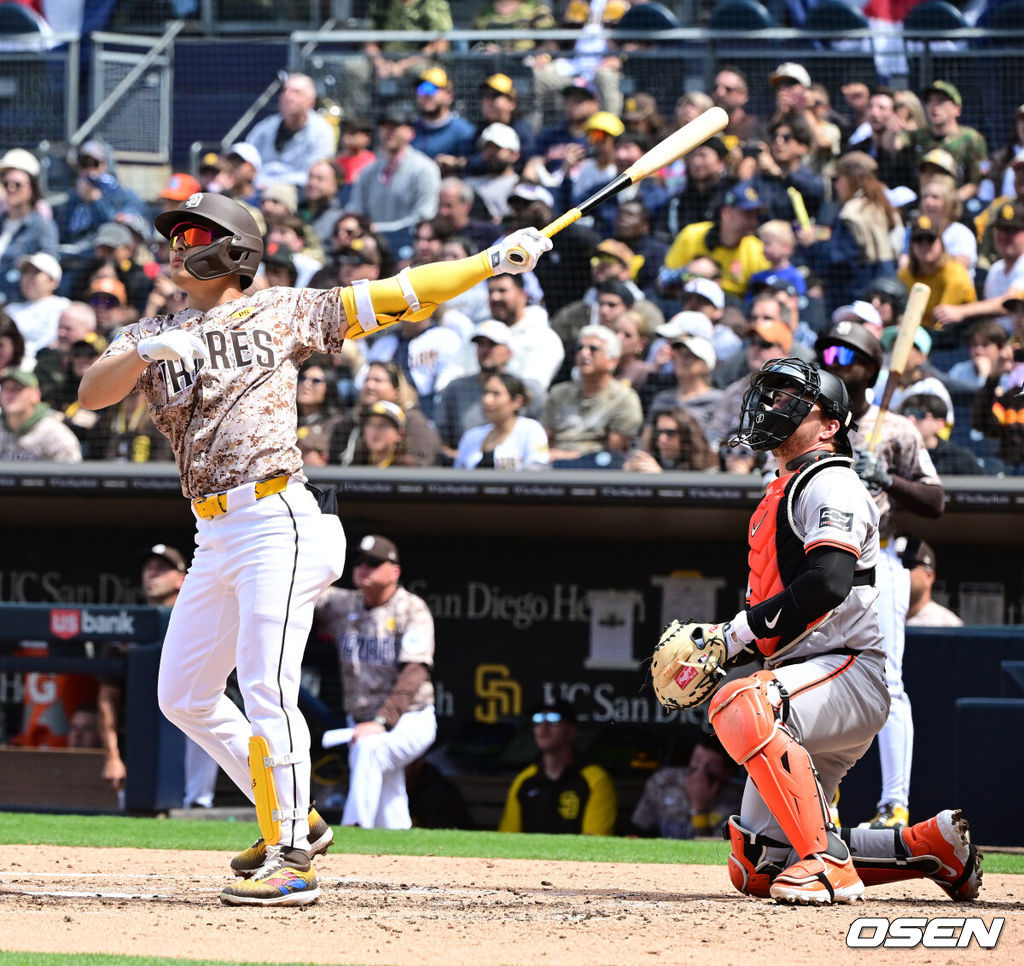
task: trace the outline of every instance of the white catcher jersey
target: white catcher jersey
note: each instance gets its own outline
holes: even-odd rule
[[[124,328],[103,354],[108,357],[134,351],[141,339],[175,327],[196,333],[205,341],[211,361],[188,372],[180,361],[160,361],[149,365],[136,384],[149,401],[154,425],[171,441],[185,497],[194,498],[285,474],[302,478],[302,457],[297,445],[295,400],[298,366],[314,352],[339,353],[347,326],[338,288],[327,290],[276,287],[214,307],[205,313],[189,308],[173,315],[148,318]]]
[[[433,666],[434,650],[434,625],[432,615],[423,599],[399,586],[390,600],[375,608],[368,608],[360,591],[330,587],[322,594],[316,605],[317,624],[329,633],[336,645],[343,686],[345,710],[357,722],[369,720],[375,716],[390,694],[398,677],[399,665],[412,662]],[[428,679],[423,683],[409,706],[408,711],[415,711],[434,704],[433,683]]]

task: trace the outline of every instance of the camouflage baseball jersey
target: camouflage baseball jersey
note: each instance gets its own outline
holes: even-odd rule
[[[935,469],[928,451],[918,430],[910,420],[898,414],[888,412],[883,421],[881,435],[875,452],[885,459],[890,472],[905,479],[942,487],[942,482]],[[893,509],[888,494],[877,487],[869,487],[879,511],[879,537],[883,542],[894,537],[893,522]],[[866,448],[866,441],[870,438],[879,411],[878,406],[872,405],[864,415],[858,419],[859,429],[850,433],[850,440],[855,449],[860,450]]]
[[[391,598],[379,607],[368,608],[360,591],[329,588],[318,600],[316,610],[317,623],[328,632],[336,643],[343,686],[345,710],[357,723],[372,719],[390,695],[402,664],[416,662],[432,666],[434,653],[434,627],[432,615],[422,599],[400,586]],[[409,706],[408,711],[415,711],[434,704],[433,684],[428,678],[420,687]]]
[[[910,145],[919,159],[929,151],[938,148],[945,150],[952,156],[958,167],[958,184],[978,184],[988,169],[988,151],[984,137],[975,129],[961,125],[956,134],[942,136],[934,135],[927,129],[910,132],[909,137]]]
[[[346,325],[339,289],[322,290],[275,287],[220,305],[204,313],[190,308],[171,316],[150,317],[125,328],[106,350],[105,357],[135,351],[140,340],[176,326],[199,335],[208,347],[210,362],[188,372],[180,361],[161,361],[149,365],[136,384],[150,404],[153,423],[170,441],[181,477],[183,494],[190,498],[226,491],[239,485],[287,474],[302,477],[302,457],[297,445],[295,400],[298,366],[314,352],[340,352]]]

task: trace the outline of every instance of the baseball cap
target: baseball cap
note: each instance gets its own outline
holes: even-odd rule
[[[519,182],[510,194],[510,199],[518,199],[530,202],[538,201],[553,209],[554,207],[554,199],[551,193],[543,186],[527,182]]]
[[[962,106],[962,98],[960,93],[956,86],[946,80],[934,80],[924,93],[924,100],[932,93],[938,93],[946,97],[958,106]]]
[[[487,339],[496,344],[508,346],[511,344],[511,333],[509,328],[505,323],[492,319],[480,321],[474,328],[470,340],[474,342],[480,339]]]
[[[221,162],[220,155],[216,152],[211,151],[202,155],[199,164],[200,171],[219,171],[221,167]]]
[[[94,247],[107,247],[114,248],[132,244],[134,240],[133,232],[126,225],[116,222],[108,222],[100,226],[93,243]]]
[[[569,82],[561,91],[563,97],[575,96],[581,99],[597,99],[597,94],[595,89],[585,77],[579,76]]]
[[[940,237],[940,233],[937,230],[931,218],[926,215],[920,215],[911,222],[911,239],[926,237],[934,239]]]
[[[78,147],[77,152],[77,158],[90,158],[94,160],[103,161],[107,161],[107,152],[102,143],[95,139],[90,139]]]
[[[399,556],[397,548],[394,542],[387,538],[379,535],[367,535],[362,538],[358,547],[359,556],[382,562],[399,563]]]
[[[416,126],[417,113],[404,101],[396,101],[384,107],[378,116],[378,126],[387,124],[396,125]]]
[[[714,369],[717,362],[717,357],[713,345],[708,339],[698,336],[684,336],[672,341],[673,348],[680,344],[707,365],[709,369]]]
[[[722,205],[732,207],[742,211],[748,211],[763,210],[764,204],[751,180],[737,182],[724,196]]]
[[[417,83],[425,82],[432,85],[436,89],[443,89],[449,87],[449,79],[445,70],[440,67],[435,66],[426,69],[420,75]]]
[[[341,123],[341,132],[350,133],[356,132],[371,135],[374,133],[374,125],[368,118],[360,116],[351,116],[343,119]]]
[[[768,79],[771,86],[775,86],[784,80],[794,81],[805,87],[810,87],[812,83],[809,73],[802,65],[792,62],[786,62],[777,66],[771,73]]]
[[[864,151],[850,151],[840,157],[836,164],[836,174],[853,177],[865,177],[878,174],[878,162]]]
[[[262,260],[264,265],[272,265],[284,268],[292,272],[297,272],[291,251],[285,246],[275,241],[266,243],[264,255]]]
[[[755,282],[751,283],[750,288],[751,295],[764,291],[777,292],[783,292],[792,296],[800,295],[792,280],[782,275],[776,274],[771,274]]]
[[[600,131],[614,138],[622,134],[625,129],[623,122],[615,115],[606,111],[597,111],[584,123],[583,128],[584,132]]]
[[[39,161],[31,152],[20,148],[15,148],[7,151],[0,160],[0,171],[13,169],[22,171],[32,178],[38,178],[41,170]]]
[[[200,192],[202,188],[197,179],[187,173],[177,172],[170,176],[159,197],[176,201],[184,201],[193,194]]]
[[[712,279],[701,277],[697,277],[689,280],[684,286],[684,292],[698,295],[708,301],[717,309],[723,309],[725,304],[723,291],[719,284]]]
[[[373,404],[369,411],[369,415],[378,415],[383,416],[392,422],[399,430],[405,429],[406,419],[403,409],[395,403],[385,400],[379,400]]]
[[[503,73],[496,73],[486,78],[480,85],[481,90],[491,90],[510,97],[514,99],[518,96],[514,83],[510,77]]]
[[[226,155],[227,158],[236,157],[252,165],[257,172],[262,168],[262,157],[258,149],[252,143],[242,141],[232,144]]]
[[[117,279],[104,276],[96,279],[91,283],[86,293],[86,298],[92,295],[105,293],[117,299],[121,306],[127,305],[127,296],[126,289],[123,283]]]
[[[747,331],[748,337],[755,334],[765,341],[770,343],[779,345],[783,351],[788,353],[792,346],[793,334],[789,327],[780,321],[772,320],[763,320],[750,326]]]
[[[521,146],[519,137],[515,130],[509,126],[501,123],[492,123],[482,131],[478,139],[478,144],[493,143],[497,148],[518,152]]]
[[[624,243],[612,238],[601,240],[601,242],[594,248],[594,254],[605,254],[614,258],[625,266],[632,266],[634,258],[634,252]]]
[[[375,244],[369,243],[362,237],[352,238],[348,245],[336,251],[335,256],[339,261],[348,258],[356,259],[360,264],[381,265],[380,251]]]
[[[644,92],[638,92],[624,99],[622,119],[626,122],[633,123],[645,120],[657,113],[657,104],[655,99],[651,94]]]
[[[895,543],[895,547],[904,567],[908,569],[912,569],[918,566],[925,566],[934,571],[936,558],[933,548],[922,539],[908,534],[897,536]]]
[[[151,557],[156,557],[164,560],[174,568],[180,572],[185,572],[187,568],[184,556],[179,550],[162,543],[158,543],[151,547],[145,556],[147,560]]]
[[[317,423],[299,427],[296,432],[298,447],[301,453],[314,452],[325,453],[329,452],[329,440],[322,424]]]
[[[38,271],[48,276],[59,284],[62,279],[62,267],[56,258],[46,252],[38,252],[21,256],[17,261],[18,270],[23,270],[29,264]]]
[[[914,338],[913,343],[923,354],[928,355],[932,347],[932,338],[929,332],[923,327],[919,327],[916,332]],[[884,328],[881,334],[880,340],[882,346],[887,352],[891,349],[898,335],[899,327],[895,325]]]
[[[264,187],[260,193],[260,201],[272,200],[282,204],[290,214],[295,214],[298,209],[298,190],[295,185],[284,182],[275,182]]]
[[[956,178],[957,174],[957,165],[955,160],[949,152],[940,148],[935,148],[921,155],[918,164],[920,168],[926,165],[932,165],[939,168],[944,172]]]
[[[13,367],[10,367],[0,372],[0,384],[8,380],[16,381],[24,387],[31,388],[38,388],[39,384],[36,375],[30,371]]]
[[[1024,204],[1017,200],[1001,204],[993,222],[993,228],[1006,228],[1016,230],[1024,229]]]
[[[558,715],[561,722],[575,724],[577,719],[575,709],[572,704],[564,699],[559,698],[542,701],[532,706],[529,713],[531,720],[537,715]],[[546,723],[558,723],[558,720],[550,720]],[[539,721],[532,722],[538,724],[545,722]]]
[[[95,332],[86,333],[82,338],[71,344],[70,351],[74,354],[81,354],[90,355],[94,357],[101,355],[108,345],[107,340],[101,335]]]
[[[852,321],[875,327],[878,331],[882,331],[883,323],[881,317],[877,309],[869,301],[856,300],[852,303],[838,307],[831,316],[831,320],[834,325],[844,321]]]
[[[709,318],[702,313],[694,311],[682,311],[672,316],[667,322],[655,328],[658,335],[670,340],[688,336],[696,336],[710,341],[713,335],[713,324]]]
[[[706,140],[701,146],[711,148],[717,154],[720,159],[725,159],[729,153],[729,149],[723,138],[718,135],[714,135]]]

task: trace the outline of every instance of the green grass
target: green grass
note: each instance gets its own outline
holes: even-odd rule
[[[727,843],[717,840],[688,841],[517,834],[415,829],[407,831],[368,830],[336,827],[334,853],[414,855],[607,862],[725,865],[728,854]],[[257,824],[244,822],[135,818],[112,816],[79,816],[0,812],[0,844],[44,844],[95,847],[123,847],[239,851],[259,836]],[[1024,855],[986,851],[985,870],[994,873],[1024,874]]]

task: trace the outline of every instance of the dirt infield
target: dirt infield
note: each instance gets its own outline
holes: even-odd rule
[[[124,953],[276,963],[422,964],[428,966],[495,964],[594,964],[693,963],[709,966],[785,963],[824,966],[851,963],[999,963],[1016,961],[1024,944],[1024,900],[1021,877],[986,875],[980,900],[970,905],[952,905],[934,884],[924,881],[869,891],[870,901],[826,909],[795,908],[740,897],[730,887],[724,867],[606,864],[328,854],[317,862],[323,893],[319,903],[303,909],[259,909],[223,906],[217,894],[227,882],[227,853],[5,846],[0,847],[0,948],[5,950]],[[849,950],[844,943],[849,926],[858,916],[965,916],[1006,917],[997,949]]]

